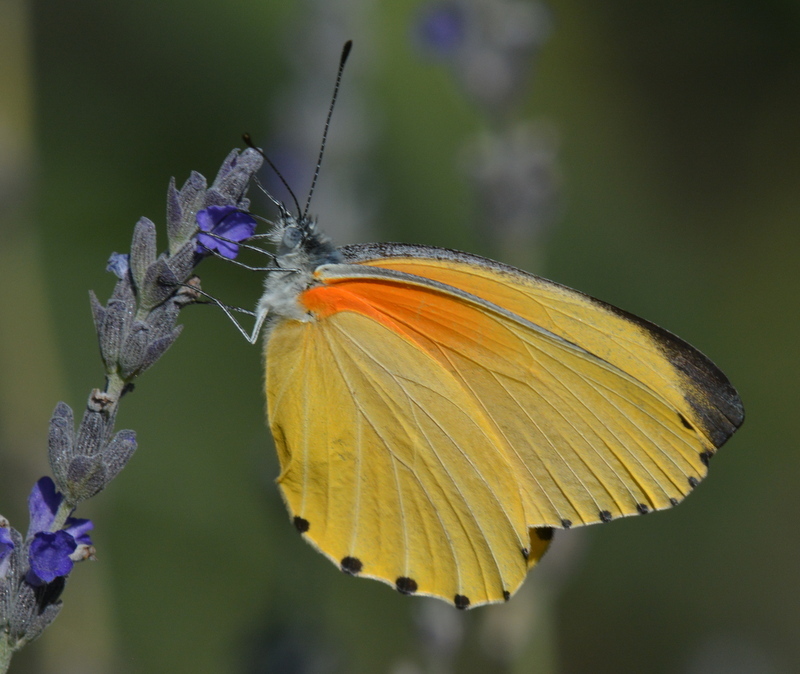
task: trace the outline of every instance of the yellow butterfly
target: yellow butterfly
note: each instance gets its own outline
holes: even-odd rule
[[[509,599],[547,549],[555,528],[569,528],[668,508],[680,502],[706,474],[709,458],[741,425],[744,414],[740,398],[722,371],[692,346],[653,324],[572,289],[482,257],[438,248],[399,244],[367,244],[336,248],[305,213],[294,217],[278,202],[282,215],[270,237],[277,246],[276,265],[266,278],[251,342],[264,327],[268,415],[281,467],[278,484],[298,532],[346,573],[385,581],[402,593],[439,597],[462,609]]]
[[[268,415],[281,466],[278,483],[297,530],[345,572],[388,582],[403,593],[436,596],[463,608],[509,599],[547,548],[555,528],[568,528],[671,507],[684,498],[706,474],[709,459],[743,422],[742,402],[726,377],[699,351],[657,326],[579,292],[491,260],[445,249],[398,244],[366,244],[335,248],[313,220],[284,213],[273,236],[278,242],[277,266],[287,271],[270,271],[256,314],[266,333]]]

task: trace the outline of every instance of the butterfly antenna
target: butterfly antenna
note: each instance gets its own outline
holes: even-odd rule
[[[269,158],[263,150],[255,145],[249,133],[245,132],[241,137],[247,146],[257,151],[267,163],[280,180],[290,195],[294,203],[299,217],[300,209],[299,202],[295,194],[284,177],[275,165]],[[282,215],[286,213],[286,207],[266,190],[261,188],[267,196],[281,211]]]
[[[287,210],[282,202],[270,193],[255,174],[253,180],[261,192],[280,210],[281,216],[287,215]],[[270,224],[274,224],[269,220],[260,216],[250,213],[254,217],[258,218]]]
[[[319,155],[310,189],[308,195],[305,208],[302,215],[304,219],[307,215],[308,211],[319,173],[333,111],[337,98],[344,68],[352,47],[352,40],[348,40],[344,45],[341,55],[336,80],[334,89],[326,120],[323,132]]]

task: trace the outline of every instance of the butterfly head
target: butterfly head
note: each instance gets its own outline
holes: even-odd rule
[[[284,268],[310,272],[320,265],[340,262],[342,257],[328,236],[320,230],[315,219],[306,215],[297,217],[284,210],[280,218],[270,233],[270,238],[276,247],[277,266]]]

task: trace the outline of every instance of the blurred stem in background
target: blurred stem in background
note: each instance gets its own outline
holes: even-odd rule
[[[507,263],[530,269],[533,261],[539,272],[544,260],[544,238],[555,219],[557,199],[556,138],[549,125],[522,119],[520,107],[530,86],[539,53],[551,30],[551,14],[545,3],[514,0],[447,0],[422,4],[413,36],[423,53],[446,64],[460,93],[479,110],[484,125],[463,143],[462,151],[453,163],[454,173],[460,168],[473,199],[474,225],[490,254]],[[438,602],[426,601],[416,609],[418,631],[424,663],[422,671],[432,674],[451,674],[469,661],[473,668],[478,660],[495,672],[554,672],[557,667],[552,611],[556,586],[551,575],[538,568],[506,606],[484,608],[467,617]],[[575,549],[556,544],[562,565]],[[405,660],[395,668],[396,674],[415,671],[415,665]]]
[[[0,0],[0,346],[0,452],[3,458],[0,486],[1,511],[14,522],[27,520],[26,503],[30,485],[47,472],[47,423],[56,400],[63,397],[62,375],[45,288],[39,233],[34,218],[33,197],[36,174],[32,116],[32,87],[29,3],[23,0]],[[76,574],[70,582],[69,605],[62,620],[56,622],[39,645],[21,654],[14,666],[45,674],[102,673],[113,671],[113,630],[106,589],[106,569],[94,564],[90,572]],[[90,320],[87,296],[85,320]]]
[[[544,238],[556,219],[558,199],[557,134],[549,124],[522,119],[520,108],[530,89],[539,54],[553,29],[550,8],[544,3],[519,0],[446,0],[423,5],[417,28],[418,41],[424,50],[447,65],[460,92],[481,112],[485,127],[464,143],[460,165],[474,197],[476,228],[485,246],[500,260],[540,274],[544,256]]]

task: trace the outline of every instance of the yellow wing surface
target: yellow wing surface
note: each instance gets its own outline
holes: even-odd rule
[[[314,319],[306,322],[283,320],[272,326],[267,345],[268,413],[281,464],[279,485],[299,531],[346,572],[384,580],[403,592],[438,596],[461,608],[508,599],[546,549],[554,527],[565,528],[668,507],[680,501],[706,474],[708,459],[741,423],[744,415],[737,394],[723,374],[694,348],[655,326],[573,290],[480,257],[438,249],[387,244],[343,247],[346,264],[321,266],[315,273],[320,282],[298,298]]]

